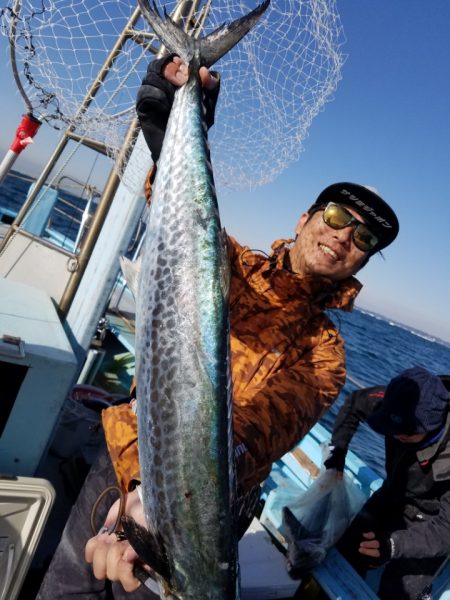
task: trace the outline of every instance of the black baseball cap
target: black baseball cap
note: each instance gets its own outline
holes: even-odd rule
[[[447,388],[448,384],[448,377],[440,377],[421,367],[413,367],[405,371],[390,381],[385,391],[384,399],[380,408],[368,417],[367,422],[374,430],[383,435],[390,435],[428,433],[436,430],[444,423],[450,407],[450,394]]]
[[[380,242],[370,251],[370,255],[381,250],[393,242],[399,231],[399,223],[396,214],[392,209],[377,193],[362,185],[348,182],[334,183],[323,190],[308,211],[308,213],[312,213],[323,208],[330,202],[347,205],[357,211],[364,220],[369,228],[378,238]]]

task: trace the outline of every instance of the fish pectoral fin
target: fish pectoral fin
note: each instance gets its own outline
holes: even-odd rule
[[[122,526],[127,538],[131,545],[138,555],[141,561],[152,569],[165,580],[170,580],[170,570],[166,555],[161,542],[158,538],[146,528],[141,526],[132,517],[123,516],[121,520]]]

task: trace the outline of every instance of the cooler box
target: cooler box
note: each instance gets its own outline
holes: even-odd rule
[[[54,489],[47,480],[35,478],[20,477],[13,479],[0,478],[0,600],[15,600],[19,593],[42,533],[55,497]]]

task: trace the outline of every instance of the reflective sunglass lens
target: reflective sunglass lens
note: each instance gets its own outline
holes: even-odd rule
[[[347,226],[353,221],[353,217],[346,211],[339,206],[335,204],[329,204],[326,208],[323,214],[323,218],[326,224],[334,228],[342,228]]]
[[[363,225],[358,225],[355,229],[353,233],[353,239],[355,244],[358,248],[364,251],[368,251],[374,248],[378,242],[378,238],[368,229]]]
[[[357,248],[365,252],[369,251],[375,247],[378,242],[378,238],[364,224],[359,222],[355,217],[344,208],[334,203],[329,203],[326,207],[323,213],[323,221],[329,226],[335,229],[341,229],[353,224],[354,225],[353,240]]]

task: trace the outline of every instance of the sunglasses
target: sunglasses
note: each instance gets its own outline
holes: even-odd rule
[[[353,231],[352,238],[355,246],[363,252],[367,252],[373,249],[379,241],[378,237],[372,233],[367,226],[356,219],[350,212],[340,205],[330,202],[326,206],[322,215],[324,222],[333,229],[339,230],[349,226],[353,226]]]

